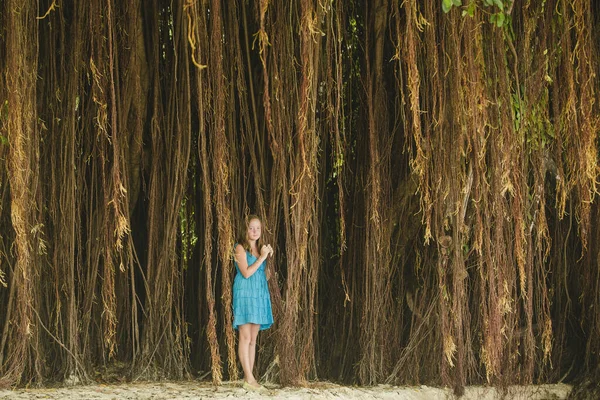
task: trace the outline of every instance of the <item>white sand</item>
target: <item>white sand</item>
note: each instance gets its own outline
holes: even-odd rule
[[[313,383],[305,388],[281,388],[270,385],[270,393],[265,395],[246,391],[241,388],[240,382],[229,382],[217,387],[204,383],[188,381],[184,382],[154,382],[113,385],[99,385],[58,388],[7,390],[0,390],[0,399],[28,400],[33,399],[100,399],[104,400],[139,399],[164,399],[175,400],[180,399],[233,398],[256,399],[266,398],[297,399],[382,399],[421,400],[454,399],[453,390],[425,386],[415,387],[400,387],[384,385],[372,387],[355,387],[341,386],[329,383]],[[504,397],[501,391],[494,388],[473,386],[465,388],[465,395],[460,399],[473,400],[520,399],[526,400],[566,399],[571,389],[569,385],[554,385],[518,386],[509,387]]]

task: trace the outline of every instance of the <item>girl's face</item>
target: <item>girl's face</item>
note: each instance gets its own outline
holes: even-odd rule
[[[255,241],[259,239],[261,235],[262,224],[261,224],[260,220],[256,219],[253,219],[249,221],[247,233],[248,240],[250,240]]]

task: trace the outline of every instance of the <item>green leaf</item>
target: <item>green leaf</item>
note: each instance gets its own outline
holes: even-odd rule
[[[494,24],[496,23],[497,15],[498,14],[491,14],[489,18],[490,23]]]
[[[462,4],[462,0],[452,0],[453,5],[458,7],[459,6],[463,5]]]
[[[492,6],[493,4],[493,0],[484,0],[484,5],[487,6]]]
[[[448,13],[452,7],[453,3],[453,0],[442,0],[442,9],[444,13]]]
[[[0,144],[4,145],[8,145],[8,140],[5,136],[1,135],[0,136]]]
[[[474,16],[475,8],[475,2],[473,1],[472,0],[469,4],[468,8],[467,6],[467,11],[468,15],[472,17]]]
[[[494,4],[496,4],[497,7],[502,11],[504,11],[504,5],[502,0],[493,0]]]
[[[496,24],[498,27],[502,27],[505,21],[505,14],[503,13],[497,13],[498,16],[496,20]]]

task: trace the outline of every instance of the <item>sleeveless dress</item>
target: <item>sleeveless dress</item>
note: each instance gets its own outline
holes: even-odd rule
[[[260,324],[260,330],[268,329],[273,323],[271,300],[266,277],[266,259],[254,274],[248,278],[244,278],[239,269],[238,263],[234,261],[236,268],[236,274],[233,285],[233,328],[236,329],[241,325],[249,323]],[[256,262],[257,258],[246,250],[246,258],[249,266]]]

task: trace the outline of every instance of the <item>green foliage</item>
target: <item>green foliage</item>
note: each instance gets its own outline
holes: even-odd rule
[[[453,6],[457,6],[457,7],[462,5],[462,0],[442,0],[442,8],[445,13],[448,13],[451,9]]]
[[[481,4],[484,8],[490,8],[491,6],[492,11],[486,10],[489,15],[489,22],[498,27],[501,28],[507,24],[510,15],[507,13],[508,5],[512,4],[513,0],[480,0]],[[442,10],[446,13],[450,12],[453,6],[459,7],[462,6],[462,0],[442,0]],[[473,18],[478,1],[476,0],[471,0],[467,6],[463,7],[462,14],[463,17],[468,16]]]
[[[473,17],[474,15],[476,4],[475,6],[475,1],[471,1],[467,7],[462,11],[462,16],[464,17],[468,15],[469,17]]]
[[[505,21],[505,15],[503,12],[499,12],[490,15],[490,22],[500,28],[504,25]]]

